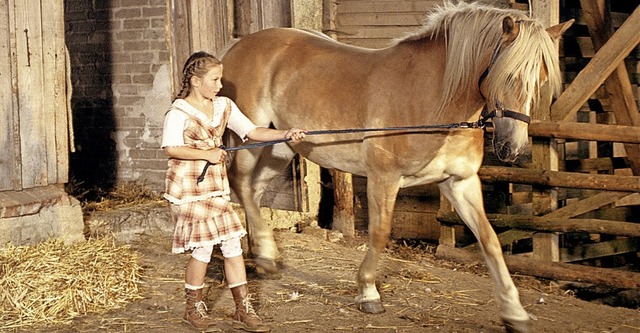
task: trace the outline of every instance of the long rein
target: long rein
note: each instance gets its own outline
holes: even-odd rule
[[[495,117],[505,116],[515,118],[512,114],[506,114],[512,111],[502,109],[486,112],[486,106],[480,119],[474,122],[463,122],[443,124],[408,126],[387,127],[375,128],[358,128],[336,129],[308,131],[305,132],[306,135],[317,135],[342,134],[368,132],[397,132],[399,131],[410,132],[418,130],[441,129],[486,129],[488,120]],[[281,139],[254,143],[233,147],[220,146],[220,148],[228,152],[270,146],[291,141],[290,137]],[[208,161],[197,179],[197,185],[204,180],[208,167],[213,164]]]

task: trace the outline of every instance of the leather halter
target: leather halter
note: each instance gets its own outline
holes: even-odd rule
[[[481,87],[482,83],[486,78],[491,68],[495,62],[503,43],[498,43],[494,49],[492,55],[490,62],[486,69],[482,73],[478,81],[478,89],[480,94],[485,101],[485,105],[481,113],[481,117],[478,123],[485,126],[487,120],[494,118],[500,118],[507,117],[530,124],[531,118],[525,114],[504,108],[500,102],[496,100],[493,110],[489,110],[486,102],[486,98],[482,92]]]

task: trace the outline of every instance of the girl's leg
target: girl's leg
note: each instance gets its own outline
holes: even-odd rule
[[[194,250],[192,255],[187,264],[185,276],[185,289],[186,303],[185,312],[182,320],[199,330],[206,330],[210,327],[215,325],[214,320],[208,316],[206,304],[202,301],[202,294],[207,266],[211,256],[212,247],[207,248],[199,248]]]
[[[196,287],[199,286],[203,286],[206,274],[206,270],[209,262],[203,262],[194,258],[195,257],[190,257],[186,267],[185,280],[186,284]]]
[[[246,274],[246,270],[239,238],[235,238],[222,243],[221,248],[224,258],[225,275],[230,289],[236,305],[236,309],[233,320],[233,326],[237,329],[242,329],[251,332],[266,332],[271,331],[269,327],[263,324],[262,320],[256,313],[251,303],[251,295],[249,294]]]

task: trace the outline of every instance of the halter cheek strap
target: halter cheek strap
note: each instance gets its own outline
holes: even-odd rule
[[[506,117],[521,121],[530,124],[531,118],[525,114],[506,109],[497,103],[495,110],[490,111],[485,107],[482,112],[480,121],[485,122],[492,118],[501,118]]]

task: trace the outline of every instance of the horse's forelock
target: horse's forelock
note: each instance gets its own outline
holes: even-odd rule
[[[498,101],[501,95],[519,93],[518,100],[537,103],[540,98],[551,98],[551,96],[540,96],[541,72],[546,70],[548,83],[550,88],[547,92],[557,95],[561,89],[561,77],[555,44],[538,21],[530,20],[522,20],[519,24],[519,35],[497,58],[486,79],[489,100]],[[519,87],[520,91],[514,91],[514,87]]]

